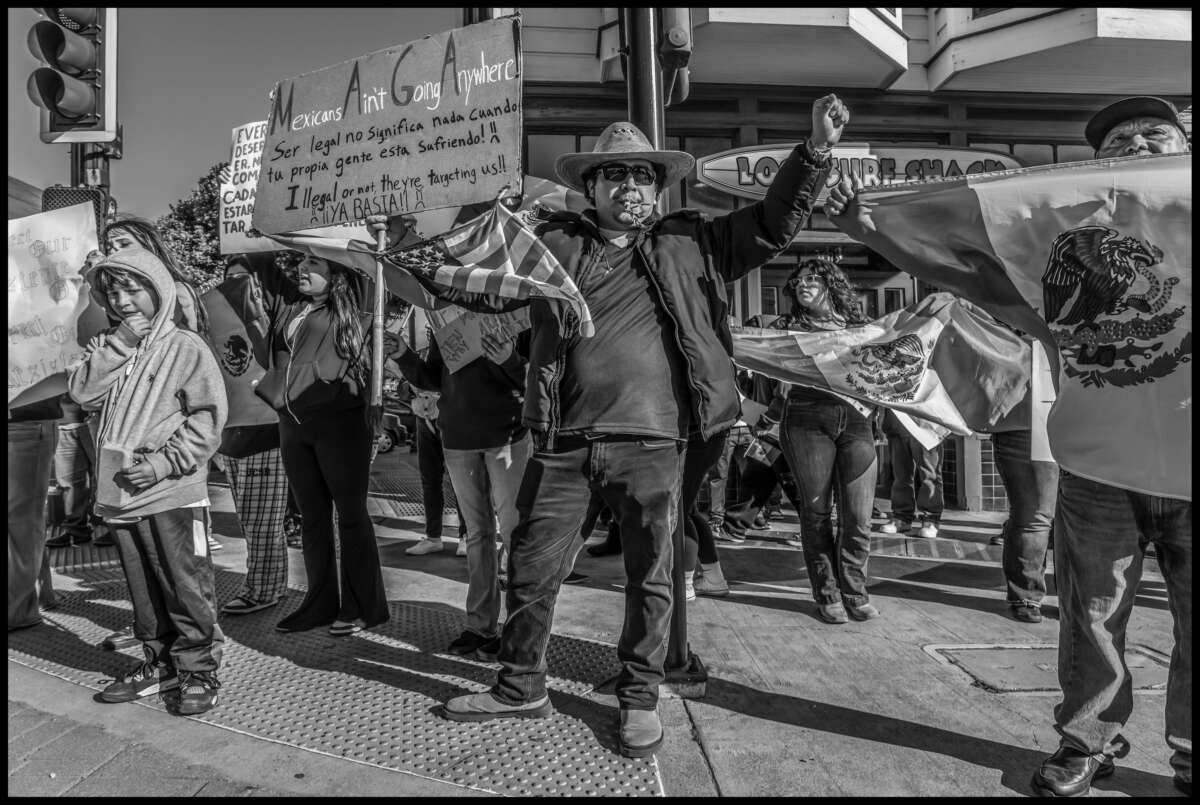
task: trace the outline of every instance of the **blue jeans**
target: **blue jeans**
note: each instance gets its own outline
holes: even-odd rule
[[[78,535],[90,535],[92,507],[95,487],[96,447],[96,428],[97,417],[91,416],[82,423],[58,426],[58,439],[54,456],[54,471],[55,481],[62,491],[65,516],[61,525],[63,529]]]
[[[535,701],[546,694],[546,655],[558,591],[584,541],[579,531],[593,490],[612,510],[621,528],[626,575],[624,624],[617,646],[622,667],[615,690],[622,709],[655,709],[669,635],[672,604],[672,539],[679,499],[683,444],[675,440],[616,436],[594,439],[576,437],[560,438],[553,449],[535,452],[529,460],[518,498],[520,521],[512,535],[507,600],[508,618],[503,627],[498,661],[501,667],[492,695],[509,705]]]
[[[55,445],[55,422],[50,420],[8,423],[8,558],[7,617],[9,630],[41,623],[39,603],[49,608],[55,604],[55,597],[50,582],[50,566],[46,548],[45,511]]]
[[[141,641],[147,660],[189,671],[216,671],[220,666],[223,651],[224,635],[218,624],[214,574],[206,539],[209,523],[208,507],[174,509],[145,516],[134,523],[110,524],[128,585],[134,612],[134,635]]]
[[[877,468],[871,421],[848,404],[831,397],[827,400],[789,400],[781,424],[781,446],[794,478],[800,505],[802,545],[814,598],[820,606],[843,601],[852,607],[867,604],[866,577],[870,546],[870,524]],[[839,527],[835,538],[831,514],[834,488],[838,494]]]
[[[466,604],[467,630],[488,638],[496,636],[501,603],[495,541],[497,525],[502,542],[507,546],[518,519],[516,501],[530,450],[530,439],[526,437],[512,444],[479,450],[444,449],[445,460],[466,529],[468,584]]]
[[[1171,763],[1179,777],[1191,781],[1192,573],[1192,502],[1131,492],[1061,472],[1055,527],[1055,568],[1060,610],[1059,649],[1059,680],[1064,696],[1053,712],[1063,744],[1087,753],[1114,755],[1126,742],[1119,732],[1130,716],[1133,705],[1132,679],[1125,663],[1126,630],[1140,580],[1146,547],[1153,542],[1165,582],[1175,639],[1168,679],[1165,720],[1167,744],[1174,750]]]
[[[415,440],[422,491],[422,501],[425,514],[425,534],[427,539],[441,539],[443,527],[444,496],[443,479],[446,473],[444,452],[439,431],[435,431],[426,420],[416,417],[416,436]],[[459,538],[465,538],[466,532],[465,518],[459,508]]]
[[[1032,431],[1026,429],[994,433],[991,438],[995,462],[1009,501],[1009,516],[1003,531],[1002,566],[1007,588],[1007,601],[1011,604],[1040,604],[1046,593],[1045,567],[1051,529],[1055,513],[1059,471],[1056,463],[1031,460]]]
[[[912,435],[906,432],[902,434],[889,433],[887,437],[893,478],[889,494],[893,518],[905,523],[912,523],[918,516],[939,524],[944,508],[943,482],[941,477],[942,447],[941,443],[931,450],[927,449]]]

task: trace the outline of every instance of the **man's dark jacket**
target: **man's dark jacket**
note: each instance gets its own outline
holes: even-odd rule
[[[725,285],[758,268],[785,248],[805,223],[830,170],[830,161],[801,143],[779,169],[763,200],[715,218],[687,209],[649,219],[635,234],[634,245],[644,260],[659,301],[674,325],[674,331],[683,359],[693,405],[692,422],[706,439],[731,426],[738,418],[739,404],[731,361],[732,347]],[[566,303],[541,298],[518,300],[445,288],[418,276],[418,280],[436,296],[477,312],[504,312],[530,303],[532,333],[522,422],[537,434],[540,445],[552,448],[560,420],[559,384],[566,364],[565,354],[579,340],[577,315]],[[537,233],[587,299],[590,273],[603,269],[604,240],[597,226],[594,209],[584,213],[560,212],[538,227]]]

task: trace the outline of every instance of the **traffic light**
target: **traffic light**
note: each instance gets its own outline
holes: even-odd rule
[[[71,187],[56,185],[44,189],[42,199],[42,212],[55,210],[86,203],[92,204],[95,215],[98,233],[103,233],[105,225],[115,214],[115,202],[104,188],[90,187]]]
[[[663,70],[667,88],[665,94],[665,106],[673,106],[687,99],[690,84],[688,66],[692,50],[693,38],[690,9],[686,7],[665,7],[660,9],[661,34],[659,48],[659,60]]]
[[[46,18],[34,24],[28,34],[29,49],[45,66],[35,69],[28,79],[28,95],[41,110],[40,137],[45,143],[97,143],[112,142],[118,139],[117,106],[117,8],[38,8]]]

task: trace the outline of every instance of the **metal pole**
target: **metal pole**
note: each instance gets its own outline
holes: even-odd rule
[[[657,58],[658,49],[657,10],[653,8],[627,8],[622,8],[628,38],[627,79],[628,112],[630,121],[644,132],[656,149],[661,149],[665,141],[665,118],[662,75]],[[684,555],[684,519],[687,515],[680,502],[677,512],[677,523],[673,535],[673,593],[674,602],[665,668],[669,675],[685,672],[693,665],[687,639]],[[660,195],[658,206],[660,213],[666,211],[666,192]]]
[[[85,185],[85,179],[84,160],[86,143],[72,143],[70,146],[70,186],[75,187],[79,187]]]

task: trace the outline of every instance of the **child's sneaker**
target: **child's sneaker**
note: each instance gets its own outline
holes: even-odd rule
[[[176,712],[181,715],[194,715],[204,713],[217,704],[217,689],[221,687],[214,671],[179,671],[179,694],[176,707]]]
[[[879,531],[885,534],[899,534],[908,532],[913,527],[911,522],[894,518],[885,523],[880,526]]]
[[[99,694],[101,700],[110,703],[122,703],[170,690],[179,687],[179,678],[174,668],[145,661],[135,672],[125,679],[119,680],[110,685]]]

